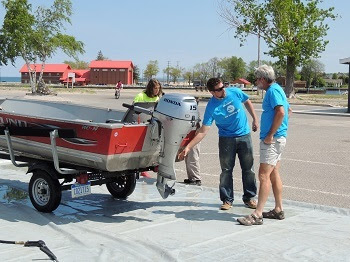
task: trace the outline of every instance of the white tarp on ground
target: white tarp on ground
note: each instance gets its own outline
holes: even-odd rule
[[[252,211],[243,206],[240,195],[236,195],[236,200],[232,209],[226,212],[219,210],[220,201],[217,190],[201,187],[176,184],[176,194],[163,201],[158,193],[153,179],[140,180],[134,193],[126,201],[112,199],[104,185],[91,187],[93,194],[79,199],[71,199],[69,191],[63,192],[62,202],[58,209],[50,214],[40,213],[33,208],[28,197],[13,189],[27,190],[29,175],[25,175],[26,170],[13,167],[9,161],[0,160],[0,216],[1,240],[43,240],[60,261],[273,261],[350,261],[350,210],[305,204],[285,200],[286,219],[282,221],[265,220],[264,225],[247,227],[236,224],[236,219]],[[0,244],[0,261],[31,261],[47,259],[47,256],[36,247]],[[268,202],[267,208],[272,208],[274,203]]]

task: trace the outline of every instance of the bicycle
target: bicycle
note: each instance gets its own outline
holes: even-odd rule
[[[115,98],[118,99],[120,98],[120,88],[116,88],[115,91]]]

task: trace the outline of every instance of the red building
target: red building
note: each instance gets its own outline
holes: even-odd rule
[[[133,84],[133,74],[134,66],[132,61],[123,61],[101,60],[94,60],[89,64],[90,70],[90,84],[110,84],[114,85],[120,80],[124,84],[129,85]]]
[[[62,78],[64,74],[69,72],[67,71],[71,70],[71,68],[68,64],[45,64],[43,74],[43,79],[45,83],[50,84],[59,84],[61,83],[60,78]],[[20,70],[21,76],[21,83],[30,83],[30,81],[29,72],[26,64],[24,64]],[[32,69],[36,71],[36,78],[38,81],[41,70],[41,64],[32,64],[30,65],[31,69]]]
[[[75,81],[74,85],[83,86],[84,86],[90,83],[90,69],[83,70],[81,69],[71,69],[73,70],[66,71],[60,79],[61,83],[65,84],[70,83],[72,82],[72,78],[67,76],[70,73],[74,73]]]
[[[124,84],[129,85],[133,85],[133,74],[134,66],[132,61],[123,61],[101,60],[95,60],[90,62],[90,69],[84,70],[73,69],[67,64],[46,64],[43,73],[43,79],[46,84],[59,84],[61,83],[66,84],[72,82],[72,73],[74,73],[75,83],[73,84],[83,86],[88,84],[99,85],[115,85],[120,80]],[[30,83],[29,73],[26,64],[20,70],[22,83]],[[41,64],[31,64],[31,68],[36,69],[37,80],[41,71]]]

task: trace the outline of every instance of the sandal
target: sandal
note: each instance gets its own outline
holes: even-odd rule
[[[237,221],[242,225],[248,226],[255,225],[262,225],[263,223],[263,217],[259,217],[254,214],[252,214],[242,218],[238,218]]]
[[[285,218],[284,211],[281,211],[277,213],[274,208],[271,210],[267,212],[263,212],[263,214],[262,212],[263,218],[274,219],[283,220]]]

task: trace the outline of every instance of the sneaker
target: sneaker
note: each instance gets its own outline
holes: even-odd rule
[[[243,201],[246,207],[253,209],[256,209],[257,205],[257,202],[253,199],[251,199],[247,201]]]
[[[151,178],[151,175],[147,172],[141,172],[141,174],[140,175],[146,178]]]
[[[274,208],[273,210],[267,211],[269,212],[264,212],[262,213],[263,217],[263,218],[274,219],[283,220],[285,217],[284,211],[281,211],[277,213]]]
[[[221,206],[220,209],[223,210],[228,210],[232,207],[232,203],[228,202],[224,202]]]
[[[184,179],[184,183],[186,184],[193,185],[201,186],[201,180],[196,180]]]
[[[242,218],[238,218],[237,221],[242,225],[248,226],[255,225],[262,225],[263,223],[263,216],[259,217],[254,214],[252,214]]]

